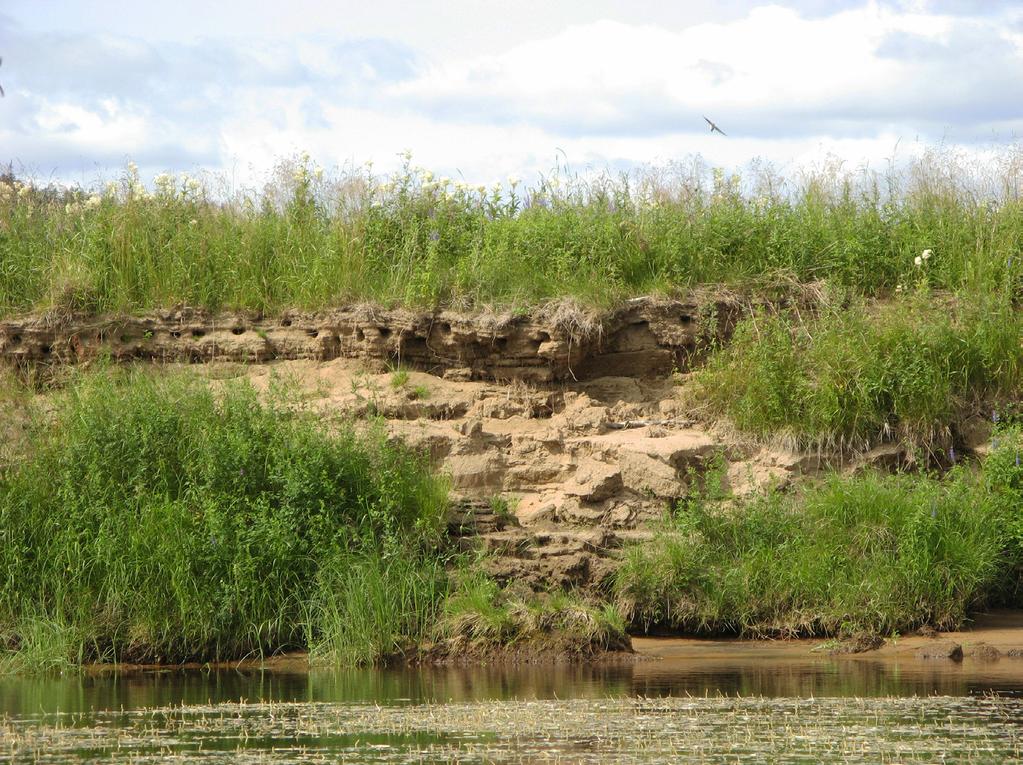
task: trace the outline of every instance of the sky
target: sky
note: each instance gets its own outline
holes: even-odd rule
[[[1023,2],[956,0],[781,0],[777,2],[614,0],[448,0],[299,0],[275,4],[236,0],[177,0],[174,4],[120,0],[0,0],[0,86],[0,162],[39,180],[91,185],[116,176],[130,159],[138,164],[145,180],[160,172],[215,171],[240,184],[259,181],[277,161],[306,150],[314,162],[330,170],[372,162],[376,172],[393,172],[408,149],[418,165],[475,183],[516,175],[528,181],[560,164],[578,171],[621,170],[701,156],[709,165],[735,169],[755,160],[767,161],[785,175],[829,159],[872,168],[940,146],[968,157],[989,155],[1023,137]],[[728,134],[710,133],[705,115]]]

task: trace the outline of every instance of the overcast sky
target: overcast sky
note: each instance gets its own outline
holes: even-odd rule
[[[4,0],[0,8],[0,82],[8,94],[0,102],[0,161],[40,178],[89,183],[114,176],[132,158],[148,178],[160,171],[223,170],[243,181],[256,179],[278,159],[306,149],[325,168],[371,160],[383,172],[394,168],[403,149],[434,171],[484,182],[515,174],[529,179],[566,159],[574,169],[627,167],[700,155],[711,164],[734,167],[762,157],[787,172],[831,154],[855,166],[912,154],[939,143],[979,154],[1023,137],[1023,2],[939,0],[741,2],[728,0],[665,3],[652,0],[448,0],[299,0],[275,4],[236,0],[177,0],[174,4],[125,0]],[[709,133],[703,114],[716,121],[729,136]]]

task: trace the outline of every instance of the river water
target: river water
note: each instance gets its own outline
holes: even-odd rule
[[[1023,660],[1005,658],[996,662],[926,661],[910,655],[829,657],[801,645],[779,650],[769,645],[713,643],[694,647],[649,641],[642,648],[663,658],[609,666],[539,666],[423,669],[309,670],[302,661],[280,662],[267,669],[142,671],[68,676],[0,678],[0,760],[26,762],[382,762],[634,763],[703,762],[1023,762]]]

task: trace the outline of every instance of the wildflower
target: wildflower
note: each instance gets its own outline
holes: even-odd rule
[[[950,447],[949,452],[949,458],[952,463],[955,463],[956,461],[957,456],[954,447]]]
[[[429,239],[434,242],[437,242],[440,237],[439,231],[434,230],[429,233]]]
[[[136,163],[130,160],[127,165],[127,170],[129,175],[133,177],[138,175],[138,167]]]
[[[115,181],[110,181],[106,183],[104,190],[104,194],[107,196],[115,196],[117,191],[117,185]]]
[[[317,166],[314,171],[314,175],[317,181],[321,181],[324,175],[324,171],[322,167]]]
[[[485,194],[486,192],[486,186],[482,184],[481,184],[476,187],[477,191],[481,194]]]
[[[364,165],[368,171],[372,170],[374,164],[373,160],[366,160],[364,164]]]
[[[451,183],[451,179],[446,176],[440,178],[438,182],[441,187],[448,187]]]
[[[997,424],[1000,420],[997,410],[993,410],[992,413],[992,422]]]
[[[921,256],[917,256],[914,260],[914,263],[917,268],[921,267],[923,263],[923,260]]]
[[[189,224],[191,226],[196,226],[198,222],[197,219],[193,219],[190,219]]]
[[[19,199],[23,199],[28,197],[31,192],[31,187],[27,185],[22,185],[18,191],[18,195]]]
[[[920,257],[924,261],[928,260],[932,254],[932,249],[924,249]]]
[[[898,284],[896,287],[895,292],[897,293],[901,293],[903,292],[904,288],[902,284]]]
[[[433,181],[434,176],[432,172],[428,170],[424,170],[422,174],[423,179],[428,183]]]
[[[201,186],[199,180],[195,178],[188,178],[186,185],[187,189],[192,192],[198,192]]]
[[[521,179],[518,177],[513,175],[508,177],[508,183],[512,189],[521,183]]]

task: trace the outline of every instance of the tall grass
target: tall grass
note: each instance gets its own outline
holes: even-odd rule
[[[0,642],[21,661],[44,665],[90,661],[166,661],[226,659],[304,647],[320,648],[338,660],[372,661],[419,637],[443,592],[437,543],[446,490],[419,458],[375,433],[360,435],[340,424],[333,432],[282,394],[262,404],[249,386],[230,386],[217,395],[194,378],[126,373],[81,376],[56,400],[54,411],[39,414],[20,454],[0,468]],[[347,617],[374,612],[359,622]]]
[[[323,307],[352,299],[418,305],[524,304],[568,295],[596,305],[639,293],[664,292],[699,283],[744,284],[783,272],[801,280],[829,280],[871,295],[887,294],[914,276],[913,257],[931,248],[932,287],[983,292],[1006,283],[1019,292],[1023,214],[1018,147],[1010,147],[980,170],[940,149],[885,175],[826,166],[787,180],[756,166],[743,177],[710,170],[696,160],[626,174],[579,177],[557,170],[532,187],[470,187],[408,165],[389,179],[372,175],[366,167],[326,176],[302,157],[284,162],[262,190],[216,190],[213,182],[161,176],[147,189],[132,166],[105,189],[38,189],[8,175],[0,180],[0,315],[58,305],[83,311],[134,311],[180,303],[217,308]]]
[[[740,324],[731,343],[713,357],[698,375],[693,396],[714,414],[727,417],[741,429],[761,437],[783,437],[801,447],[861,448],[885,439],[901,439],[929,449],[953,446],[956,425],[965,417],[980,411],[990,413],[993,403],[1013,398],[1023,382],[1023,347],[1019,344],[1023,322],[1002,292],[970,299],[939,298],[923,287],[886,304],[872,305],[862,302],[825,309],[820,315],[808,317],[795,313],[752,316]]]
[[[842,635],[866,631],[888,634],[928,624],[946,629],[960,626],[971,610],[991,603],[1019,604],[1022,529],[1019,501],[1023,475],[1019,460],[1022,444],[1018,427],[999,433],[994,454],[980,477],[959,468],[942,482],[925,476],[867,474],[853,478],[833,477],[819,485],[806,487],[793,494],[763,496],[734,507],[721,506],[698,496],[678,508],[651,543],[630,547],[616,582],[621,607],[638,623],[669,625],[693,632],[734,632],[757,635]]]

